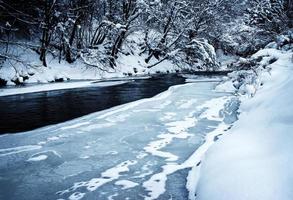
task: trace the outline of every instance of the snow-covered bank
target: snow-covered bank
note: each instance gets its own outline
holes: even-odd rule
[[[8,88],[4,89],[0,89],[0,97],[3,96],[7,96],[12,95],[29,93],[40,92],[58,90],[69,89],[87,87],[106,87],[111,86],[124,84],[130,81],[107,81],[103,82],[87,81],[80,81],[78,82],[72,82],[56,83],[40,84],[23,87]]]
[[[222,137],[220,141],[210,148],[202,165],[197,189],[196,191],[198,200],[225,200],[229,199],[246,200],[273,200],[277,199],[288,200],[293,199],[292,181],[293,179],[293,159],[292,155],[293,147],[293,106],[292,102],[293,96],[293,79],[292,75],[293,67],[293,55],[292,51],[284,51],[273,49],[264,49],[254,55],[255,58],[262,56],[261,64],[267,62],[270,58],[274,58],[275,62],[267,65],[272,71],[263,70],[257,71],[258,76],[253,77],[252,72],[245,77],[246,84],[238,82],[240,81],[228,82],[217,89],[226,89],[231,90],[235,85],[239,85],[240,93],[255,97],[253,98],[247,98],[243,96],[240,109],[241,113],[239,119],[227,135]]]
[[[37,84],[57,82],[71,80],[80,80],[80,81],[104,79],[121,79],[125,78],[129,79],[133,78],[136,79],[142,77],[146,77],[151,74],[164,73],[175,73],[179,68],[173,64],[170,60],[165,60],[150,69],[146,66],[156,63],[156,60],[146,63],[144,61],[146,55],[141,55],[138,45],[142,42],[141,34],[135,33],[128,37],[129,42],[131,42],[135,44],[130,54],[125,55],[123,54],[119,55],[117,62],[117,66],[113,69],[106,64],[107,68],[100,63],[95,62],[91,63],[93,66],[87,64],[78,58],[75,62],[71,64],[63,60],[59,61],[54,57],[48,55],[47,67],[42,66],[39,56],[33,49],[24,49],[16,45],[10,45],[14,49],[14,53],[18,60],[6,60],[0,64],[0,80],[5,81],[7,85],[15,85],[25,83],[32,83]]]
[[[0,79],[6,81],[8,85],[12,85],[26,83],[30,83],[39,84],[57,82],[71,80],[80,80],[78,81],[109,79],[136,79],[148,77],[151,74],[171,72],[175,72],[176,67],[169,61],[164,61],[157,66],[150,69],[147,69],[146,65],[142,65],[144,58],[136,54],[127,56],[124,55],[119,57],[119,62],[115,70],[110,68],[104,71],[98,68],[88,66],[80,61],[70,64],[65,61],[58,62],[56,59],[51,58],[48,62],[48,67],[43,67],[38,59],[37,54],[33,51],[28,49],[19,54],[19,59],[25,60],[25,62],[30,64],[30,66],[26,66],[17,62],[5,62],[0,68]]]
[[[12,44],[10,48],[14,49],[12,54],[15,59],[6,59],[0,63],[0,85],[20,85],[24,83],[47,83],[64,81],[69,80],[91,80],[117,78],[127,78],[143,76],[147,76],[151,74],[170,73],[175,73],[181,71],[185,71],[189,72],[194,70],[201,71],[218,69],[219,67],[214,48],[209,44],[207,40],[193,41],[192,45],[189,45],[189,48],[196,48],[192,50],[197,54],[192,56],[195,63],[186,63],[185,59],[180,58],[186,54],[175,50],[169,53],[167,57],[159,59],[153,58],[146,62],[146,60],[149,56],[147,52],[142,52],[141,47],[145,38],[144,37],[144,33],[138,31],[130,34],[127,38],[127,40],[123,46],[124,53],[119,54],[116,59],[114,68],[110,67],[110,63],[98,61],[100,53],[99,50],[91,50],[93,54],[87,55],[83,55],[73,63],[69,63],[63,60],[58,60],[56,56],[47,55],[47,67],[43,66],[35,50],[28,48],[24,49],[17,45]],[[0,45],[0,50],[4,48]],[[197,47],[201,50],[196,50]]]

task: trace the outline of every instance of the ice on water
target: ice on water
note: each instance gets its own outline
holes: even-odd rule
[[[191,199],[195,196],[192,186],[195,182],[196,167],[200,162],[202,155],[215,140],[214,138],[222,134],[236,118],[236,110],[238,106],[237,98],[227,93],[218,93],[213,90],[215,83],[211,82],[196,82],[172,87],[167,91],[149,99],[145,99],[96,113],[58,125],[47,127],[30,132],[12,135],[5,135],[0,137],[0,199],[12,200],[25,199],[70,199],[74,200],[85,199]]]

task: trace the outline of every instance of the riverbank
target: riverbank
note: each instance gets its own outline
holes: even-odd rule
[[[91,87],[106,87],[124,84],[131,81],[149,79],[153,77],[161,77],[170,75],[171,76],[177,76],[185,78],[186,82],[215,81],[221,82],[221,76],[228,75],[226,74],[232,71],[228,71],[222,70],[224,71],[212,71],[204,72],[206,71],[197,72],[193,72],[188,74],[184,73],[156,73],[145,75],[141,75],[118,77],[106,78],[87,80],[88,79],[74,80],[70,80],[62,82],[40,83],[26,83],[18,86],[14,85],[4,86],[6,87],[0,87],[0,96],[7,96],[14,95],[31,93],[52,91],[59,90],[73,89]],[[211,79],[207,80],[208,77],[218,77]]]
[[[39,92],[43,92],[59,90],[72,89],[80,88],[93,87],[106,87],[124,84],[132,80],[126,81],[112,81],[108,80],[110,81],[77,81],[58,83],[37,84],[32,84],[25,86],[19,86],[3,88],[0,88],[0,97],[14,95],[32,93]]]
[[[273,57],[276,61],[268,66],[271,70],[267,71],[265,70],[257,71],[256,81],[249,81],[238,89],[243,93],[239,119],[234,125],[233,128],[214,145],[210,148],[202,164],[198,185],[196,189],[197,199],[202,200],[225,200],[229,199],[246,200],[257,200],[261,199],[272,200],[278,199],[287,200],[293,199],[292,183],[293,177],[293,161],[292,157],[293,145],[293,135],[291,134],[293,129],[293,106],[292,102],[293,96],[293,79],[292,75],[293,67],[292,58],[293,54],[292,51],[284,51],[273,49],[263,49],[253,56],[255,57],[264,56],[265,60]],[[234,79],[234,83],[227,81],[220,89],[225,89],[230,90],[232,85],[236,83]],[[249,80],[248,76],[245,80]],[[253,98],[247,98],[253,96]]]

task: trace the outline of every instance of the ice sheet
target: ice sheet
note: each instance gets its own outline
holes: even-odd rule
[[[228,102],[235,100],[229,93],[218,93],[214,91],[215,83],[209,82],[202,82],[198,83],[190,83],[172,87],[167,91],[149,99],[145,99],[119,106],[64,123],[14,135],[5,135],[0,138],[0,177],[7,177],[7,179],[0,178],[0,187],[4,196],[15,200],[19,200],[22,196],[26,196],[31,200],[46,198],[51,199],[166,199],[171,196],[194,195],[190,185],[191,180],[189,171],[200,162],[202,154],[210,145],[209,141],[214,142],[214,136],[222,132],[226,125],[225,120],[230,112],[225,112]],[[179,191],[167,190],[171,183],[187,189]],[[13,194],[6,188],[16,180],[16,186]],[[172,175],[179,175],[182,179],[174,179]],[[181,170],[187,170],[186,175],[181,174]]]

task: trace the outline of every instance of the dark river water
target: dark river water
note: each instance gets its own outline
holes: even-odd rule
[[[31,130],[48,125],[59,123],[89,114],[98,111],[110,108],[118,105],[145,98],[153,97],[157,94],[167,90],[170,86],[184,83],[185,79],[179,76],[170,74],[171,75],[162,75],[153,77],[149,79],[137,80],[125,84],[106,87],[94,87],[73,89],[33,93],[0,97],[0,134],[21,132]]]

